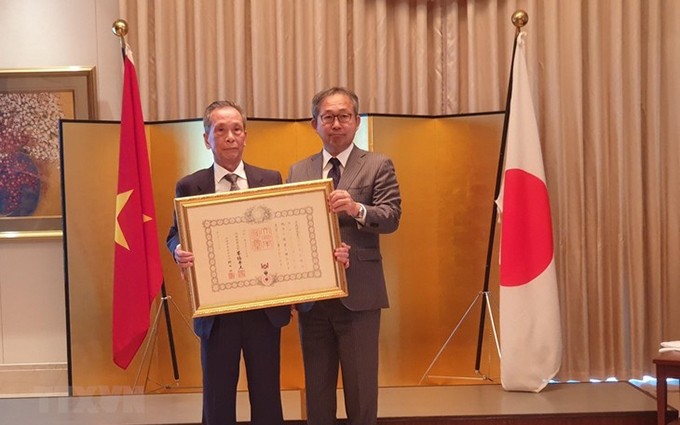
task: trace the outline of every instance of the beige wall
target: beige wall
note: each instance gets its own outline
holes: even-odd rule
[[[34,240],[26,239],[0,240],[0,326],[2,330],[0,334],[0,364],[4,365],[57,363],[66,365],[66,334],[64,302],[64,285],[62,243],[60,238]]]
[[[110,31],[111,24],[118,16],[118,0],[0,0],[0,27],[3,31],[3,53],[0,57],[0,69],[31,69],[75,66],[96,68],[98,109],[100,119],[118,119],[120,115],[120,90],[122,78],[119,41]],[[67,364],[64,300],[63,254],[61,238],[17,239],[0,238],[0,367],[30,364]]]
[[[3,53],[0,57],[0,69],[32,69],[76,66],[96,68],[99,119],[120,119],[122,76],[122,60],[119,40],[111,31],[112,22],[119,17],[118,0],[0,0],[0,26],[3,30]]]

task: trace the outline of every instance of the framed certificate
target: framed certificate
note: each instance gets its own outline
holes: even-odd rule
[[[332,180],[324,179],[313,181],[288,184],[206,195],[176,198],[175,203],[180,239],[183,249],[194,253],[194,265],[189,271],[189,289],[194,317],[299,303],[348,296],[344,267],[334,259],[334,248],[341,246],[337,214],[330,212],[327,201],[328,194],[332,191]]]

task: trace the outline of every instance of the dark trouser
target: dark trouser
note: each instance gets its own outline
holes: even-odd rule
[[[201,353],[203,377],[203,425],[236,425],[236,397],[241,350],[243,353],[247,376],[251,410],[251,425],[283,425],[280,389],[280,329],[272,325],[263,310],[217,315],[209,338],[201,338]]]
[[[341,366],[346,409],[348,418],[347,425],[375,425],[377,420],[378,380],[378,350],[380,319],[380,310],[358,311],[350,311],[338,300],[329,300],[315,303],[309,312],[299,314],[301,336],[305,373],[308,425],[332,425],[336,423],[336,390],[339,366]]]

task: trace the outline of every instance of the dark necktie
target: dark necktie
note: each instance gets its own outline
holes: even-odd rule
[[[332,168],[331,168],[328,173],[328,177],[333,179],[334,187],[335,188],[337,189],[339,182],[341,174],[340,169],[340,162],[337,158],[333,157],[328,161],[332,164]]]
[[[239,186],[237,184],[238,177],[236,174],[231,173],[227,174],[226,174],[224,178],[231,183],[230,190],[231,191],[239,190]]]

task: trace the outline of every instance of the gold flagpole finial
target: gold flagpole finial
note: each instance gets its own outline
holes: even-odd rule
[[[121,42],[121,47],[125,49],[125,37],[128,32],[128,25],[126,21],[122,19],[118,19],[113,22],[112,29],[113,34],[119,37]]]
[[[515,11],[512,16],[511,20],[513,24],[516,28],[516,35],[520,32],[522,27],[526,25],[528,22],[528,15],[525,11],[520,9],[520,10]]]

